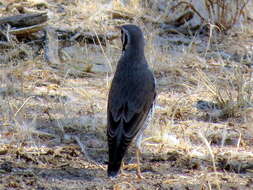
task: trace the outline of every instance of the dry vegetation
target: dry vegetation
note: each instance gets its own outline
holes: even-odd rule
[[[253,116],[252,97],[253,33],[253,2],[238,0],[230,1],[222,0],[183,1],[157,0],[153,1],[127,0],[103,0],[55,0],[45,1],[41,0],[7,1],[0,0],[0,17],[24,13],[47,11],[49,19],[46,25],[65,31],[88,31],[96,35],[115,31],[113,26],[126,23],[138,24],[144,30],[146,41],[146,57],[156,76],[159,94],[152,124],[146,132],[146,138],[143,143],[142,170],[145,179],[141,181],[136,180],[134,167],[135,159],[132,147],[127,155],[125,170],[128,175],[111,180],[106,177],[107,148],[106,139],[106,102],[110,81],[121,52],[120,40],[107,40],[103,43],[84,43],[76,42],[69,44],[59,43],[59,57],[54,64],[45,58],[46,49],[32,41],[28,41],[23,38],[12,38],[8,41],[12,46],[7,48],[0,44],[0,189],[113,189],[117,190],[132,189],[253,189]],[[199,99],[213,102],[220,106],[224,113],[221,117],[213,119],[196,109],[195,105]],[[8,37],[8,26],[4,28],[2,32]],[[32,35],[43,37],[43,30]],[[7,39],[1,38],[1,42]]]

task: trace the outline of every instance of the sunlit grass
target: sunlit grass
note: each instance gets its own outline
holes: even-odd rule
[[[109,1],[86,1],[76,0],[63,3],[64,12],[56,15],[48,23],[54,26],[98,33],[115,31],[113,26],[126,23],[134,23],[141,27],[145,36],[145,53],[148,63],[154,72],[157,80],[157,103],[153,119],[145,133],[143,145],[143,152],[146,162],[151,165],[145,155],[151,153],[159,156],[164,154],[168,156],[171,152],[181,156],[175,161],[179,168],[184,168],[192,160],[197,161],[196,171],[201,173],[201,181],[206,187],[211,184],[219,185],[228,174],[220,169],[220,160],[232,161],[237,160],[241,161],[252,159],[251,140],[253,135],[252,118],[252,89],[251,68],[247,65],[252,64],[250,59],[243,58],[252,56],[252,26],[245,23],[239,27],[229,30],[227,34],[214,32],[203,36],[193,35],[188,36],[164,34],[161,26],[155,22],[166,22],[167,16],[157,17],[160,13],[156,5],[152,4],[153,11],[149,10],[148,1],[144,3],[139,0],[129,0],[129,4],[119,0]],[[38,56],[34,56],[34,50],[30,47],[23,44],[15,44],[17,52],[26,54],[25,59],[20,59],[16,56],[10,56],[10,60],[4,64],[0,64],[0,127],[1,138],[0,146],[10,143],[26,147],[33,146],[43,147],[58,146],[69,144],[77,144],[71,137],[78,137],[85,147],[87,152],[97,159],[101,159],[105,165],[107,152],[106,141],[106,113],[107,97],[110,84],[117,62],[121,54],[121,42],[119,38],[112,41],[107,41],[106,46],[91,44],[82,45],[77,44],[69,46],[76,52],[71,58],[69,49],[60,49],[60,53],[64,53],[62,65],[57,69],[50,66],[45,60],[43,49]],[[208,100],[219,104],[226,113],[226,118],[219,118],[216,122],[205,120],[204,113],[199,112],[194,106],[198,100]],[[185,183],[195,183],[199,176],[189,173],[188,177],[177,173],[174,181],[164,180],[163,184],[186,181]],[[211,24],[219,23],[216,29],[223,26],[228,29],[233,24],[230,17],[219,15],[216,21],[212,17]],[[91,72],[90,65],[95,63],[108,65],[109,71],[102,73]],[[125,14],[125,19],[113,19],[113,14],[121,11]],[[132,189],[131,184],[118,182],[114,187],[120,189],[122,185]],[[227,54],[243,57],[238,61],[233,58],[225,58]],[[9,56],[14,50],[8,50],[0,53]],[[145,22],[151,15],[156,15],[155,19],[150,19],[153,23]],[[226,9],[225,15],[230,14]]]

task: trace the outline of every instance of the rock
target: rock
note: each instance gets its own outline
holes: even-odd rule
[[[109,73],[111,71],[109,66],[105,64],[101,64],[97,63],[98,64],[93,64],[90,70],[90,72],[99,73]]]
[[[78,45],[73,45],[75,46],[66,47],[61,49],[60,52],[60,56],[61,58],[66,64],[71,73],[75,72],[75,70],[77,74],[80,72],[104,73],[110,72],[111,70],[108,64],[106,64],[104,55],[102,53],[95,50],[92,53],[92,48],[88,55],[87,50],[87,49]]]

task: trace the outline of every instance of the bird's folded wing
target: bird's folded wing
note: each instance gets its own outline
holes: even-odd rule
[[[152,105],[145,105],[143,110],[139,112],[134,112],[127,109],[130,109],[125,107],[124,105],[125,109],[123,109],[119,117],[113,117],[113,114],[110,110],[108,113],[108,133],[109,137],[113,138],[121,133],[122,133],[122,137],[124,137],[127,142],[130,142],[135,136],[143,125],[146,119],[151,106]],[[120,124],[121,121],[122,123],[123,128],[119,130]],[[123,112],[127,110],[129,111],[127,112]]]

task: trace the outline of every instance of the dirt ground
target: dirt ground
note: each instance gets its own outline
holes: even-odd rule
[[[106,175],[107,159],[106,112],[107,96],[115,67],[121,53],[121,45],[120,38],[107,42],[105,46],[93,44],[81,45],[77,43],[71,46],[75,52],[81,53],[80,57],[73,56],[70,49],[60,48],[71,55],[66,61],[60,53],[61,65],[55,68],[45,60],[43,48],[37,52],[37,47],[20,41],[15,48],[22,47],[26,58],[14,57],[6,63],[0,63],[0,189],[72,190],[85,189],[113,189],[117,190],[134,189],[209,190],[213,189],[236,190],[253,190],[253,111],[251,106],[238,106],[242,102],[252,105],[251,90],[253,86],[251,77],[253,60],[253,33],[252,22],[230,30],[224,34],[202,35],[183,36],[179,34],[163,34],[160,27],[153,23],[145,23],[138,15],[131,20],[113,21],[108,15],[107,9],[111,10],[115,4],[106,4],[101,1],[56,1],[47,1],[46,8],[50,16],[48,24],[54,27],[61,27],[71,29],[79,28],[99,32],[115,31],[113,25],[131,23],[138,24],[144,31],[146,42],[146,57],[156,77],[158,94],[157,103],[152,123],[145,133],[145,137],[142,147],[141,169],[144,180],[137,180],[135,173],[135,148],[131,146],[125,158],[124,174],[115,179],[109,179]],[[218,97],[223,98],[230,109],[226,117],[212,119],[195,108],[197,100],[217,101]],[[11,8],[6,10],[7,1],[1,1],[2,16],[17,14],[17,5],[35,9],[36,1],[12,1]],[[87,70],[87,64],[104,65],[104,70],[91,72]],[[12,50],[0,48],[1,55],[7,54]],[[229,107],[232,103],[236,106]]]

